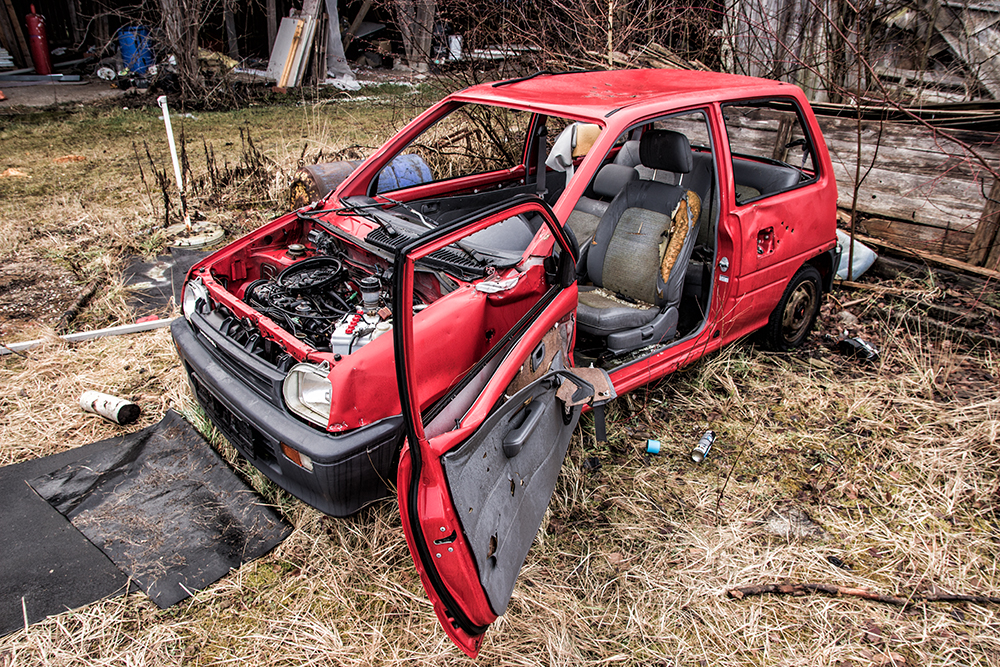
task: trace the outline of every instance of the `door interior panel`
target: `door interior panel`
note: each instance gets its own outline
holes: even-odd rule
[[[563,404],[556,396],[559,381],[553,373],[524,388],[512,397],[477,430],[475,435],[441,458],[454,506],[478,568],[480,580],[495,614],[500,615],[505,612],[518,574],[546,510],[581,410],[579,406],[566,416]]]

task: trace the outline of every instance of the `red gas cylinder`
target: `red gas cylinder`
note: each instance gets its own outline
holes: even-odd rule
[[[37,74],[42,75],[52,74],[52,69],[44,17],[35,13],[35,7],[31,4],[30,12],[26,17],[26,24],[29,36],[29,46],[32,60]]]

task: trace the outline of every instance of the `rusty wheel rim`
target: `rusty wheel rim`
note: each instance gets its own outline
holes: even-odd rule
[[[818,302],[818,294],[815,284],[809,280],[805,280],[797,286],[790,296],[785,306],[782,319],[782,335],[786,343],[792,343],[800,338],[809,327]]]

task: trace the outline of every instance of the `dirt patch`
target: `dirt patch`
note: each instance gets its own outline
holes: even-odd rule
[[[2,89],[7,99],[2,105],[2,109],[17,112],[16,107],[45,107],[67,103],[87,103],[112,98],[120,98],[124,96],[124,91],[112,87],[109,83],[102,81],[90,81],[83,83],[38,85],[34,86],[22,86],[14,87],[8,86]]]
[[[6,329],[10,324],[15,328],[29,322],[53,325],[75,300],[79,289],[74,273],[41,258],[13,258],[9,256],[0,261],[0,326]]]

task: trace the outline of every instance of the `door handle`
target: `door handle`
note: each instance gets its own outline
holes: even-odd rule
[[[503,452],[508,459],[516,456],[539,423],[546,410],[546,405],[537,401],[533,401],[524,409],[525,416],[521,424],[507,433],[503,440]]]

